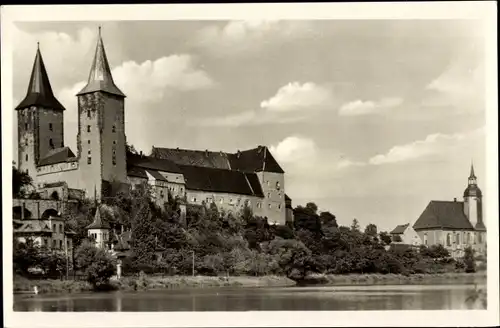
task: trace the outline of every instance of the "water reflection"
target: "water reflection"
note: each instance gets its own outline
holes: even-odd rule
[[[260,310],[272,311],[287,310],[329,310],[418,310],[463,309],[467,298],[474,290],[474,285],[405,286],[373,286],[321,287],[265,288],[231,289],[179,290],[170,290],[139,292],[118,292],[108,293],[74,294],[63,296],[46,296],[40,295],[29,298],[16,295],[14,305],[14,311],[114,311],[118,312],[145,311],[237,311]]]

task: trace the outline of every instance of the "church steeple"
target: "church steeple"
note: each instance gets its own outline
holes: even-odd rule
[[[58,110],[65,110],[61,103],[55,98],[49,80],[48,76],[39,47],[39,43],[37,43],[37,50],[29,84],[26,96],[15,109],[18,110],[33,106],[38,106],[40,107]]]
[[[88,93],[99,91],[105,92],[111,94],[122,97],[126,97],[125,96],[114,83],[109,65],[105,51],[101,34],[101,26],[99,29],[98,40],[94,57],[89,76],[87,85],[76,95],[82,95]]]
[[[471,167],[470,174],[468,179],[468,183],[469,185],[473,185],[477,184],[477,177],[475,175],[474,171],[474,167],[472,161],[471,162]]]

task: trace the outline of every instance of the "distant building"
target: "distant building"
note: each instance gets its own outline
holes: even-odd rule
[[[208,205],[214,203],[221,209],[231,212],[239,211],[245,204],[251,207],[256,215],[267,217],[270,223],[283,224],[288,220],[286,213],[284,172],[267,147],[263,146],[235,153],[215,152],[152,147],[151,156],[133,155],[127,153],[125,126],[125,95],[114,83],[99,29],[99,34],[94,56],[87,83],[81,91],[77,93],[78,113],[77,152],[64,145],[64,108],[53,93],[40,51],[37,50],[26,96],[16,108],[18,121],[18,168],[31,176],[38,191],[46,197],[57,199],[92,197],[99,200],[106,196],[108,186],[114,183],[133,186],[144,181],[151,186],[157,203],[162,205],[169,194],[185,199],[187,203]]]
[[[108,249],[110,238],[110,228],[109,224],[105,221],[101,219],[101,212],[99,207],[97,207],[95,215],[94,220],[91,224],[86,227],[88,233],[88,237],[92,240],[97,248]]]
[[[444,201],[431,201],[415,223],[413,227],[420,237],[424,245],[433,245],[440,244],[450,251],[451,254],[456,257],[462,256],[464,250],[467,246],[471,246],[477,253],[484,253],[486,249],[486,227],[483,222],[482,199],[482,193],[477,184],[477,179],[475,175],[473,166],[471,166],[471,171],[468,180],[468,185],[464,192],[464,201]]]
[[[19,241],[24,243],[29,239],[39,246],[54,250],[67,252],[70,257],[73,250],[73,238],[74,232],[66,228],[64,220],[61,216],[59,211],[55,209],[54,202],[39,200],[25,200],[20,204],[20,200],[16,200],[13,209],[13,237]]]
[[[403,225],[399,225],[394,229],[390,232],[393,242],[398,242],[404,244],[416,246],[421,245],[422,243],[421,239],[418,234],[409,223]]]

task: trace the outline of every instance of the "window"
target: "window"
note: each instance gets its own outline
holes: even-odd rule
[[[63,233],[63,227],[61,223],[59,227],[60,229],[60,233]]]
[[[478,233],[478,243],[482,243],[482,234],[480,233]]]
[[[112,127],[112,132],[115,133],[116,131],[116,127],[114,124]]]
[[[61,239],[59,242],[59,248],[62,249],[63,247],[63,243]]]
[[[91,164],[91,156],[89,155],[87,159],[87,164]]]
[[[278,209],[281,209],[281,204],[278,204]]]
[[[56,240],[53,240],[52,242],[52,246],[55,250],[56,246]]]
[[[457,245],[460,244],[460,234],[458,233],[456,233],[455,237],[455,241]]]
[[[447,246],[451,246],[451,235],[452,234],[448,233],[446,239],[446,244]]]
[[[28,129],[28,123],[25,123],[25,129]]]
[[[270,198],[271,197],[271,193],[269,191],[267,194],[267,198]]]
[[[87,125],[87,132],[91,132],[91,126],[89,125]]]
[[[270,183],[268,180],[266,183],[267,187],[269,187]]]
[[[51,147],[53,150],[54,146],[53,141],[50,137],[49,142],[50,149]]]
[[[27,162],[28,160],[28,154],[26,154],[25,159]]]
[[[257,208],[261,208],[262,206],[262,205],[259,201],[257,204]]]
[[[276,182],[276,189],[279,190],[280,190],[280,183],[278,182]]]
[[[198,201],[197,200],[196,197],[193,197],[192,200],[194,202]]]
[[[67,240],[67,248],[70,249],[71,248],[70,241],[71,240]]]
[[[426,246],[428,241],[427,240],[427,233],[424,233],[424,243]]]
[[[113,150],[112,159],[112,164],[115,165],[116,165],[116,152],[117,151]]]
[[[233,203],[233,199],[231,198],[230,197],[229,203],[232,204]]]
[[[25,146],[28,146],[29,144],[28,140],[25,141]]]
[[[91,155],[91,150],[89,148],[88,153],[88,155]]]
[[[161,198],[164,198],[164,194],[162,190],[160,193]]]
[[[55,234],[57,231],[56,226],[57,225],[53,224],[53,229],[52,229]]]
[[[89,141],[88,139],[88,145],[92,144],[91,143],[90,139]]]
[[[223,204],[224,200],[222,197],[220,200],[220,204]]]
[[[29,176],[29,169],[26,169],[26,172]]]
[[[53,127],[52,123],[49,123],[49,130],[52,131],[53,131]]]
[[[87,110],[87,118],[91,118],[91,111],[89,110]]]
[[[48,247],[49,246],[50,246],[48,242],[48,240],[49,239],[45,238],[44,237],[43,244]]]
[[[272,207],[272,205],[270,204],[268,204],[268,208],[271,209]]]
[[[113,140],[113,145],[116,145],[116,140]]]

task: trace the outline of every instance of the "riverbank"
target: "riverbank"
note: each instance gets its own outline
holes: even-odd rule
[[[339,286],[358,285],[397,285],[401,284],[420,285],[445,284],[486,283],[486,270],[474,273],[453,273],[431,274],[414,274],[410,275],[390,274],[350,274],[344,275],[322,274],[314,274],[307,276],[304,280],[300,281],[300,285],[335,285]]]
[[[242,288],[255,287],[284,287],[295,286],[296,282],[284,276],[236,276],[232,277],[188,276],[165,276],[167,277],[141,275],[143,276],[124,277],[119,280],[111,280],[108,285],[103,288],[106,290],[121,290],[125,291],[146,290],[169,289],[211,288],[224,287],[238,287]],[[14,280],[14,293],[21,294],[33,292],[35,285],[39,294],[87,292],[94,291],[93,286],[87,282],[83,281],[65,280],[30,280],[20,276],[16,276]]]

